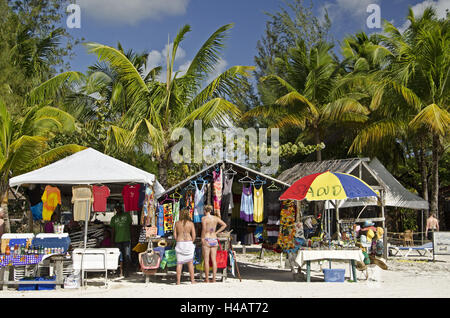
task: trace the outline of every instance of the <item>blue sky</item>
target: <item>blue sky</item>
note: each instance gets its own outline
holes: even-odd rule
[[[216,69],[217,73],[223,72],[226,68],[236,65],[253,65],[257,42],[262,37],[268,17],[264,12],[276,12],[283,4],[283,0],[76,0],[81,6],[81,29],[69,29],[70,33],[77,38],[83,38],[89,42],[97,42],[115,47],[119,40],[125,49],[131,48],[139,52],[146,51],[150,53],[149,66],[163,65],[165,48],[168,42],[168,35],[172,40],[184,24],[190,24],[192,28],[181,45],[176,67],[180,69],[186,68],[193,56],[206,39],[218,28],[225,24],[234,23],[221,60]],[[381,18],[392,22],[400,28],[404,25],[409,5],[419,15],[427,4],[433,4],[441,17],[445,15],[445,9],[450,7],[450,0],[314,0],[314,6],[317,17],[323,14],[323,9],[327,8],[332,21],[332,34],[336,40],[340,40],[346,35],[362,30],[366,32],[380,32],[382,29],[367,29],[366,21],[370,14],[366,12],[368,4],[378,4],[381,9]],[[96,61],[95,56],[88,54],[83,46],[79,45],[75,49],[76,56],[70,61],[72,70],[83,72]]]

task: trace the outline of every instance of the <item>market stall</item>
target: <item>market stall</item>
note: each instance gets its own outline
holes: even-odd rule
[[[319,219],[320,230],[313,240],[307,242],[304,236],[303,223],[295,223],[292,213],[288,214],[289,220],[284,222],[284,232],[286,233],[285,244],[292,269],[294,270],[292,260],[295,259],[295,263],[299,266],[299,271],[305,262],[307,266],[307,281],[310,282],[310,262],[313,260],[329,260],[330,267],[329,271],[331,272],[331,260],[349,260],[352,265],[352,270],[354,281],[356,281],[356,261],[363,263],[365,259],[364,253],[370,253],[371,241],[375,235],[371,228],[360,237],[360,245],[363,250],[354,248],[358,243],[356,240],[357,236],[353,230],[349,228],[349,235],[342,235],[338,226],[335,240],[331,232],[330,221],[330,213],[325,213],[327,217]],[[298,180],[280,196],[280,200],[334,201],[336,205],[338,201],[346,199],[369,197],[376,197],[377,195],[371,187],[358,178],[348,174],[326,171],[308,175]],[[377,239],[381,239],[379,233],[376,228],[377,234]],[[324,269],[325,279],[327,279],[327,273]],[[343,281],[343,274],[338,281]],[[349,241],[353,241],[354,245],[351,246]],[[294,205],[288,201],[286,204]],[[310,224],[305,223],[310,229]]]
[[[82,246],[78,245],[84,252],[89,245],[90,224],[95,227],[97,223],[105,224],[109,222],[97,222],[100,217],[113,214],[115,204],[120,204],[132,217],[133,225],[140,229],[149,223],[150,218],[149,213],[155,202],[154,195],[165,191],[153,175],[144,171],[92,149],[88,148],[42,168],[10,179],[10,188],[16,187],[16,193],[21,188],[29,199],[34,220],[39,220],[45,222],[45,231],[50,232],[63,231],[62,221],[64,216],[69,213],[69,218],[64,231],[75,237],[71,229],[74,224],[78,226],[77,230],[83,232]],[[39,255],[48,255],[51,259],[57,256],[72,257],[67,255],[67,250],[47,250],[53,247],[47,246],[49,242],[44,242],[35,248],[32,242],[21,242],[19,251],[28,250],[20,255]],[[89,262],[81,261],[82,278],[85,270],[91,270],[86,267]],[[100,235],[95,238],[99,241],[104,241],[104,237]],[[10,239],[5,245],[15,245]],[[34,257],[21,257],[28,260]],[[93,264],[95,270],[99,264]]]
[[[197,238],[195,242],[198,252],[194,264],[198,267],[202,264],[200,239],[201,231],[201,221],[204,205],[213,205],[215,215],[220,217],[227,225],[226,232],[219,238],[224,244],[224,250],[228,251],[230,258],[228,266],[232,268],[234,263],[232,248],[237,244],[244,246],[258,244],[270,249],[275,247],[279,236],[279,224],[281,208],[279,197],[284,190],[290,185],[252,169],[227,160],[223,160],[207,167],[157,196],[156,216],[158,221],[153,233],[146,239],[156,245],[162,240],[167,241],[170,247],[173,243],[173,225],[178,219],[180,209],[188,208],[196,229]],[[224,281],[227,276],[227,267],[222,270]],[[158,270],[155,274],[165,275],[167,271]]]

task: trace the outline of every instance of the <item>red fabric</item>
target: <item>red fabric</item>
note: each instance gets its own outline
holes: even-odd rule
[[[279,200],[299,200],[297,201],[303,200],[306,196],[311,185],[315,178],[323,173],[322,171],[321,173],[319,173],[308,175],[302,178],[297,181],[290,187],[280,196]]]
[[[110,195],[110,189],[106,186],[95,186],[94,184],[93,189],[93,194],[94,200],[93,207],[93,211],[98,212],[105,212],[107,207],[107,199]]]
[[[122,189],[122,194],[124,202],[125,212],[136,211],[140,210],[139,209],[139,195],[140,185],[138,184],[136,185],[130,185],[124,186],[123,191]]]

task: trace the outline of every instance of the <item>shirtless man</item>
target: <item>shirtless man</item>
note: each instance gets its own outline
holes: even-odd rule
[[[434,213],[427,219],[426,228],[426,235],[429,240],[432,240],[434,231],[439,231],[439,226],[438,221],[435,214]],[[428,235],[428,230],[430,230],[430,232]]]
[[[205,208],[205,216],[202,217],[202,232],[201,236],[202,240],[202,245],[206,282],[209,283],[209,260],[211,256],[213,271],[213,278],[212,283],[216,282],[217,265],[216,258],[218,243],[217,234],[225,230],[226,226],[226,223],[216,216],[211,214],[214,208],[210,205],[206,205]],[[221,226],[216,232],[217,225]]]
[[[182,209],[180,212],[180,219],[175,223],[174,230],[174,237],[177,243],[175,249],[177,257],[177,265],[176,269],[177,275],[177,285],[180,285],[182,269],[183,264],[188,264],[188,268],[190,275],[191,283],[194,284],[196,283],[194,277],[194,268],[193,264],[195,248],[194,242],[196,235],[194,224],[190,218],[190,211],[187,209]]]

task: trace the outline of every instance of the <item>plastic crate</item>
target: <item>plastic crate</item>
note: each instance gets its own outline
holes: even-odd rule
[[[19,284],[18,287],[18,291],[27,291],[36,290],[37,286],[36,284]],[[22,281],[28,281],[26,282],[33,281],[38,281],[38,279],[34,278],[23,278],[19,280]]]
[[[56,288],[56,284],[40,284],[36,287],[38,287],[38,290],[53,290]],[[37,279],[40,281],[55,281],[56,283],[56,276],[51,276],[53,277],[41,277]]]
[[[345,280],[345,269],[323,269],[324,276],[325,278],[325,282],[344,282]]]

